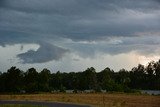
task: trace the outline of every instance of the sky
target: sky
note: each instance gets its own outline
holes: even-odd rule
[[[78,71],[83,71],[89,67],[94,67],[98,71],[100,71],[107,67],[117,71],[123,68],[129,70],[136,66],[140,63],[146,65],[150,61],[160,59],[160,0],[0,0],[0,71],[5,71],[12,66],[16,66],[23,70],[33,67],[39,71],[46,67],[53,72],[61,71],[65,72]]]

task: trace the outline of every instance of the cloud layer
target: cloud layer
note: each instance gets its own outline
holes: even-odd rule
[[[102,54],[106,54],[115,55],[132,52],[137,52],[138,54],[149,55],[154,54],[159,55],[160,53],[159,49],[160,43],[160,23],[160,1],[158,0],[94,0],[30,0],[0,0],[0,45],[2,46],[16,44],[22,44],[24,43],[29,44],[33,43],[41,45],[38,51],[30,50],[25,53],[21,53],[16,56],[24,63],[43,63],[54,60],[57,61],[64,57],[65,53],[69,52],[78,55],[83,58],[93,58],[97,55]]]
[[[159,1],[157,0],[120,0],[122,1],[114,0],[104,0],[100,1],[96,0],[69,0],[66,2],[63,0],[20,0],[22,1],[16,0],[3,0],[1,4],[0,12],[1,16],[1,29],[10,30],[17,32],[21,32],[33,34],[38,35],[38,37],[42,36],[42,37],[46,36],[52,38],[58,37],[59,38],[67,38],[78,41],[83,40],[95,40],[99,39],[102,40],[109,37],[116,36],[137,36],[137,34],[135,33],[148,31],[153,32],[159,31],[160,27],[158,23],[160,21],[159,16],[160,18],[160,13],[159,8],[160,10]]]

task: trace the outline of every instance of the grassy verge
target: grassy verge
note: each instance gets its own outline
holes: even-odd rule
[[[15,104],[5,104],[3,105],[4,104],[0,105],[0,107],[44,107],[46,106],[42,106],[32,105],[27,105]]]
[[[72,103],[83,104],[87,104],[92,105],[98,107],[159,107],[160,103],[160,96],[141,95],[117,93],[107,94],[98,93],[100,94],[93,93],[85,94],[87,93],[77,94],[64,94],[60,93],[62,94],[39,94],[21,95],[0,95],[0,100],[24,100],[41,101],[50,101],[59,102]]]

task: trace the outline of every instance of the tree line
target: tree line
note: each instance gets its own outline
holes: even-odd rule
[[[7,72],[0,72],[0,92],[2,93],[11,92],[18,93],[22,91],[24,91],[28,93],[41,92],[50,92],[56,90],[61,92],[65,92],[65,90],[74,90],[74,92],[88,90],[94,90],[95,92],[99,92],[102,90],[110,91],[129,92],[134,92],[134,90],[160,90],[160,60],[156,62],[153,61],[149,62],[147,66],[142,65],[140,64],[136,67],[133,68],[129,71],[122,69],[117,72],[115,72],[111,69],[107,67],[108,68],[106,68],[100,72],[96,72],[95,68],[91,67],[82,72],[70,72],[68,73],[59,71],[55,73],[51,73],[51,71],[45,68],[41,72],[37,72],[35,68],[30,68],[25,72],[14,66],[7,70]]]

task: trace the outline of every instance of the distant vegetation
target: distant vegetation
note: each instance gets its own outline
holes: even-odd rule
[[[106,68],[100,72],[96,72],[96,71],[93,67],[89,68],[82,72],[72,72],[68,73],[62,72],[59,71],[55,73],[50,73],[52,72],[47,69],[43,69],[41,72],[37,72],[35,68],[31,68],[29,69],[25,72],[16,67],[12,67],[6,72],[0,73],[0,92],[3,93],[24,93],[47,92],[55,91],[65,92],[65,90],[74,90],[75,93],[79,91],[89,90],[93,90],[95,92],[99,92],[103,90],[109,91],[124,92],[133,92],[138,89],[147,90],[160,90],[160,60],[156,62],[153,62],[155,61],[149,62],[147,66],[144,66],[140,64],[136,67],[135,67],[130,71],[128,71],[124,69],[119,70],[119,72],[115,72],[109,68]]]

